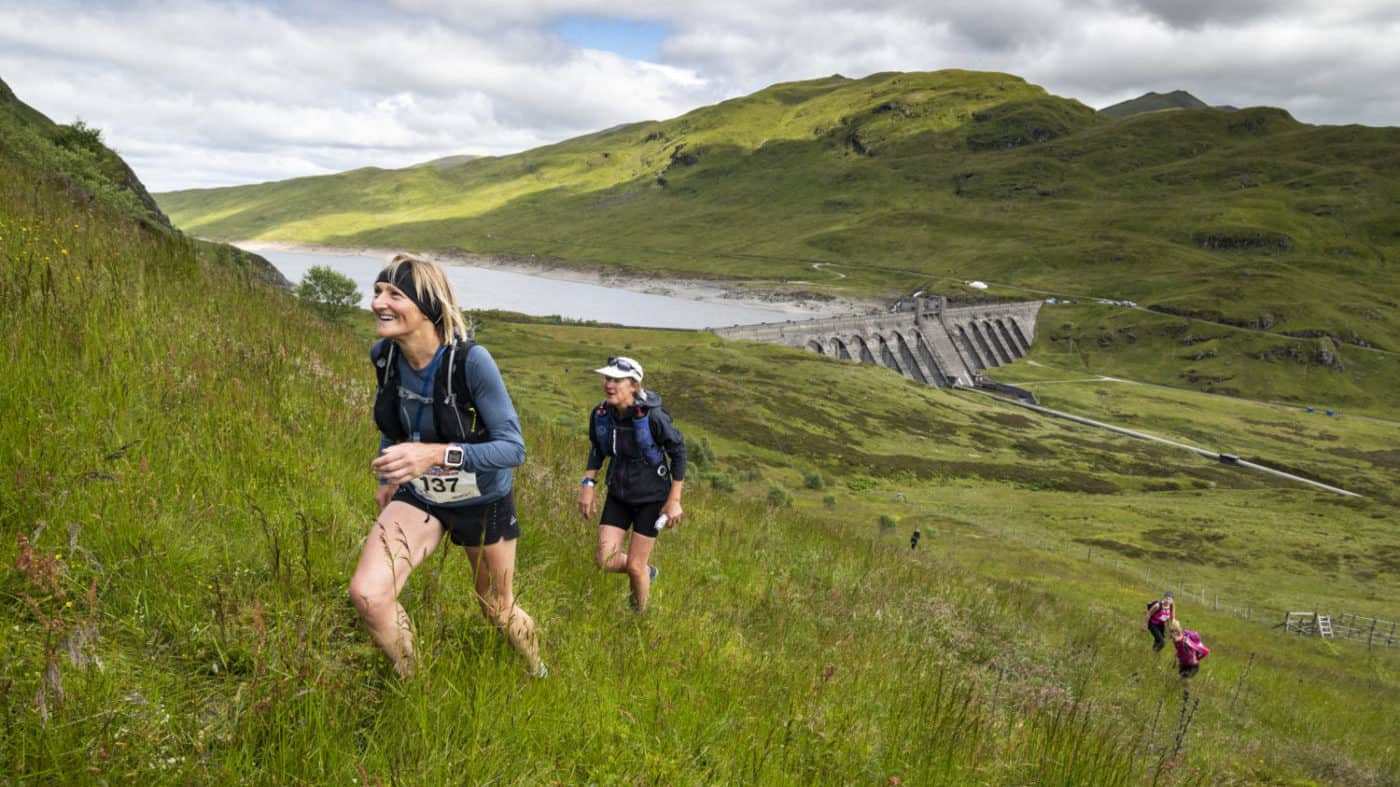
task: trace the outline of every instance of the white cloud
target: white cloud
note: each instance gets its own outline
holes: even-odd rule
[[[719,0],[704,4],[674,0],[401,0],[377,5],[316,0],[103,3],[63,0],[0,9],[0,74],[21,98],[61,123],[80,118],[100,128],[153,190],[232,184],[374,166],[398,166],[456,153],[504,154],[633,121],[663,118],[772,84],[840,73],[857,78],[881,70],[979,69],[1014,73],[1059,94],[1099,107],[1153,90],[1186,89],[1209,103],[1283,106],[1308,123],[1400,124],[1400,55],[1392,44],[1400,32],[1400,6],[1377,0],[1244,0],[1228,4],[1198,0],[985,0],[976,4],[913,0]],[[646,63],[573,45],[553,29],[559,17],[592,15],[662,23],[671,35],[659,46],[660,63]]]

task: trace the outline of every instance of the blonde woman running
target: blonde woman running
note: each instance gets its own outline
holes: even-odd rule
[[[350,597],[373,638],[401,676],[412,675],[418,664],[411,622],[397,599],[414,568],[435,551],[444,536],[465,549],[475,578],[475,594],[483,615],[502,630],[536,677],[548,673],[540,659],[533,620],[514,602],[513,585],[519,529],[513,495],[513,469],[524,461],[525,453],[519,420],[495,362],[485,348],[467,339],[466,327],[446,276],[435,263],[401,253],[377,276],[372,305],[379,340],[370,351],[379,381],[373,415],[381,434],[379,455],[371,464],[380,477],[375,499],[379,512],[350,583]]]

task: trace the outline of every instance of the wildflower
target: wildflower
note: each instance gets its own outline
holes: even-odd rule
[[[61,248],[61,253],[65,256],[69,254],[68,250],[65,248]]]
[[[70,600],[65,602],[64,606],[66,607],[64,608],[72,608],[74,603]]]
[[[63,560],[63,554],[61,553],[55,553],[54,558],[57,562]]]

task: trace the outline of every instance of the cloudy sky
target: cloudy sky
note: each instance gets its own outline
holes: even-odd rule
[[[450,154],[506,154],[632,121],[664,118],[776,83],[830,75],[957,68],[1007,72],[1097,108],[1153,91],[1186,90],[1210,104],[1282,106],[1306,123],[1400,125],[1400,7],[1394,0],[875,0],[506,0],[179,0],[0,0],[0,76],[22,100],[61,123],[79,119],[99,129],[153,191],[241,184],[375,166],[400,167]]]

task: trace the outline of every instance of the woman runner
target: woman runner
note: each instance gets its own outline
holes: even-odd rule
[[[485,348],[467,340],[467,329],[447,278],[435,263],[401,253],[377,276],[372,304],[379,340],[370,352],[381,381],[373,412],[381,433],[380,452],[371,465],[380,478],[375,500],[379,512],[350,583],[350,597],[376,644],[383,650],[400,676],[411,676],[418,666],[411,622],[397,599],[414,568],[435,551],[444,535],[465,549],[474,575],[476,597],[482,614],[502,631],[537,678],[548,673],[540,659],[533,620],[514,602],[513,585],[519,529],[513,495],[513,468],[523,463],[525,454],[519,420],[495,362]]]
[[[658,522],[669,528],[676,527],[683,515],[680,501],[686,467],[685,441],[662,406],[660,394],[642,389],[643,368],[635,359],[619,356],[608,359],[607,365],[594,371],[603,376],[604,400],[592,411],[589,421],[590,450],[578,500],[579,513],[587,520],[596,512],[596,478],[606,456],[610,460],[605,479],[609,491],[602,511],[595,560],[600,570],[629,574],[632,606],[638,612],[645,611],[658,570],[648,562],[658,535]],[[625,552],[623,543],[629,529],[633,532]]]

